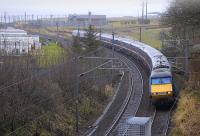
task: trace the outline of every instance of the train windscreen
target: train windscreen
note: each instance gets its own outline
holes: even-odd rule
[[[158,84],[170,84],[171,82],[171,77],[164,77],[162,78],[152,78],[151,80],[151,84],[155,85]]]

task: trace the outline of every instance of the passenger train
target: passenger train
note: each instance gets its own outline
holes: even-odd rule
[[[129,55],[140,60],[140,62],[142,62],[145,67],[147,67],[150,73],[149,82],[149,93],[150,99],[152,102],[154,104],[166,102],[168,103],[173,101],[174,99],[175,92],[173,83],[173,79],[171,71],[171,66],[167,59],[161,52],[154,48],[146,44],[137,41],[131,40],[128,38],[119,37],[115,37],[114,42],[112,38],[112,35],[106,34],[97,34],[97,36],[99,36],[98,40],[100,40],[105,43],[112,43],[113,46],[114,44],[115,49],[120,49],[121,52],[127,55]],[[85,34],[85,31],[82,31],[74,30],[72,34],[74,36],[80,36],[80,38],[84,38]]]

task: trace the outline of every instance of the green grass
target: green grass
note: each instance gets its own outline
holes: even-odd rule
[[[42,51],[41,49],[42,54],[39,58],[39,65],[42,67],[47,67],[58,64],[61,60],[66,58],[68,54],[68,52],[61,47],[57,43],[51,42],[53,43],[50,43],[46,46],[42,46]]]
[[[118,21],[120,22],[113,22],[108,24],[111,25],[114,29],[128,27],[133,27],[137,25],[138,24],[123,24],[123,21]]]
[[[161,43],[162,43],[160,39],[160,35],[161,29],[149,29],[147,30],[142,30],[142,42],[143,42],[150,45],[151,46],[157,49],[161,49]],[[139,41],[139,32],[137,31],[135,32],[133,32],[130,36],[134,39]]]
[[[112,29],[113,28],[118,35],[123,36],[127,36],[132,39],[139,41],[139,31],[138,24],[123,24],[119,21],[120,22],[113,22],[108,24],[105,28],[105,32],[110,33],[111,33]],[[164,30],[168,31],[167,29],[163,28],[156,28],[152,29],[151,26],[147,29],[142,28],[142,42],[143,42],[155,48],[160,50],[161,49],[161,45],[162,43],[160,39],[160,32]],[[159,24],[159,20],[151,20],[151,24],[150,25],[158,25]],[[148,26],[148,25],[145,26],[148,27]]]

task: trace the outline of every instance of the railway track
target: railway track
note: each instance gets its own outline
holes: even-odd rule
[[[142,73],[141,71],[143,68],[136,60],[118,54],[118,56],[121,60],[122,61],[127,64],[127,66],[130,71],[130,83],[129,81],[130,86],[129,90],[127,92],[123,92],[127,94],[116,100],[116,104],[111,105],[111,109],[115,107],[115,111],[114,109],[113,112],[109,112],[109,110],[106,116],[104,122],[103,120],[96,126],[92,126],[95,128],[93,129],[92,129],[91,133],[87,134],[89,136],[99,136],[106,135],[106,136],[110,135],[114,136],[119,135],[125,135],[124,130],[126,130],[126,124],[125,126],[127,119],[131,116],[136,116],[137,113],[143,96],[143,85],[146,83],[143,83],[143,78],[144,72]],[[152,113],[152,105],[150,109],[146,108],[145,109],[149,111],[144,111],[144,113],[142,113],[147,115],[145,116],[152,115],[153,117],[152,132],[152,136],[166,136],[168,132],[170,121],[170,116],[175,104],[173,104],[173,106],[169,109],[155,109],[155,113]],[[114,111],[117,112],[116,108],[117,110],[118,108],[118,113],[114,115]],[[124,101],[120,106],[119,101]],[[113,118],[111,117],[116,116]],[[138,75],[135,74],[137,73]],[[111,124],[109,123],[112,122]]]
[[[131,116],[135,116],[139,108],[143,93],[143,78],[141,73],[139,69],[135,63],[133,61],[129,60],[130,68],[131,70],[135,70],[137,71],[138,76],[135,76],[136,73],[133,71],[132,72],[131,76],[132,80],[131,87],[131,93],[129,97],[124,104],[124,108],[120,112],[118,116],[112,125],[106,133],[105,135],[107,136],[110,135],[117,136],[115,135],[120,135],[120,136],[124,134],[124,130],[126,129],[126,123],[127,119]]]
[[[113,136],[120,135],[125,135],[124,130],[126,130],[126,123],[127,119],[131,116],[136,116],[137,113],[139,109],[143,95],[143,88],[145,83],[143,81],[144,71],[142,74],[141,70],[147,68],[143,68],[143,66],[136,60],[130,57],[126,57],[118,54],[117,56],[121,59],[120,60],[124,62],[130,71],[130,83],[129,81],[130,88],[125,99],[123,103],[120,107],[118,106],[114,109],[119,109],[118,113],[115,115],[114,119],[110,125],[109,124],[111,120],[104,122],[100,122],[97,126],[93,126],[94,128],[91,133],[88,134],[88,136],[98,136],[106,135],[104,136],[113,135]],[[152,106],[148,109],[149,110],[144,113],[148,116],[153,115],[152,134],[154,136],[167,136],[168,131],[170,122],[170,116],[176,102],[173,105],[170,109],[155,109],[155,113],[152,113]],[[109,113],[108,114],[107,119],[112,116],[114,116],[113,112]],[[121,98],[121,99],[117,101],[116,105],[120,105],[118,102],[124,99]]]
[[[108,110],[106,115],[105,116],[102,121],[100,121],[98,125],[91,131],[92,132],[86,135],[90,136],[94,136],[111,135],[111,133],[116,132],[116,130],[118,126],[118,124],[122,125],[123,121],[124,121],[130,116],[134,116],[136,113],[140,104],[143,92],[143,81],[142,76],[139,70],[132,60],[131,60],[124,56],[117,53],[114,54],[126,65],[129,70],[129,74],[128,78],[130,79],[128,83],[126,82],[121,83],[126,85],[125,86],[129,85],[129,89],[122,89],[119,91],[115,101],[114,100],[111,106],[110,105],[110,110]]]
[[[168,135],[168,131],[170,126],[171,115],[174,108],[176,104],[178,99],[176,99],[172,105],[171,107],[165,108],[155,108],[155,111],[153,117],[152,132],[152,136],[166,136]]]
[[[131,116],[136,116],[139,107],[141,103],[141,100],[143,96],[143,79],[144,73],[145,72],[141,73],[142,66],[135,61],[137,60],[130,60],[128,61],[132,61],[128,63],[131,64],[129,68],[131,69],[135,69],[132,67],[135,67],[140,74],[140,79],[142,82],[142,86],[139,90],[133,83],[134,83],[134,79],[132,79],[132,82],[131,87],[135,89],[132,90],[132,92],[127,103],[124,103],[124,107],[123,110],[120,111],[118,116],[115,119],[113,123],[110,128],[106,131],[105,136],[108,136],[127,135],[123,132],[127,129],[126,127],[126,123],[127,119]],[[168,108],[160,109],[156,109],[156,107],[154,112],[152,111],[153,106],[148,107],[150,108],[145,108],[149,110],[144,113],[149,115],[153,117],[152,126],[152,136],[167,136],[169,130],[171,117],[171,114],[177,102],[177,99],[176,99],[172,106]],[[134,74],[130,76],[134,78]],[[148,88],[149,87],[145,88],[148,89]]]
[[[153,120],[152,133],[153,136],[166,136],[165,134],[166,130],[168,127],[168,123],[169,117],[168,119],[169,114],[170,114],[168,110],[163,110],[165,109],[161,110],[155,109],[155,114],[154,114],[155,116]]]

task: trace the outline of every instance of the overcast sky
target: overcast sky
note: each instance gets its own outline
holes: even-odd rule
[[[2,15],[5,11],[8,14],[24,14],[25,11],[29,14],[47,15],[52,14],[56,14],[65,15],[73,13],[86,14],[90,11],[94,14],[105,14],[110,17],[115,16],[136,16],[141,13],[141,6],[142,0],[0,0],[1,1],[0,6],[0,12]],[[169,2],[173,0],[148,0],[148,6],[149,12],[164,12],[169,5]]]

